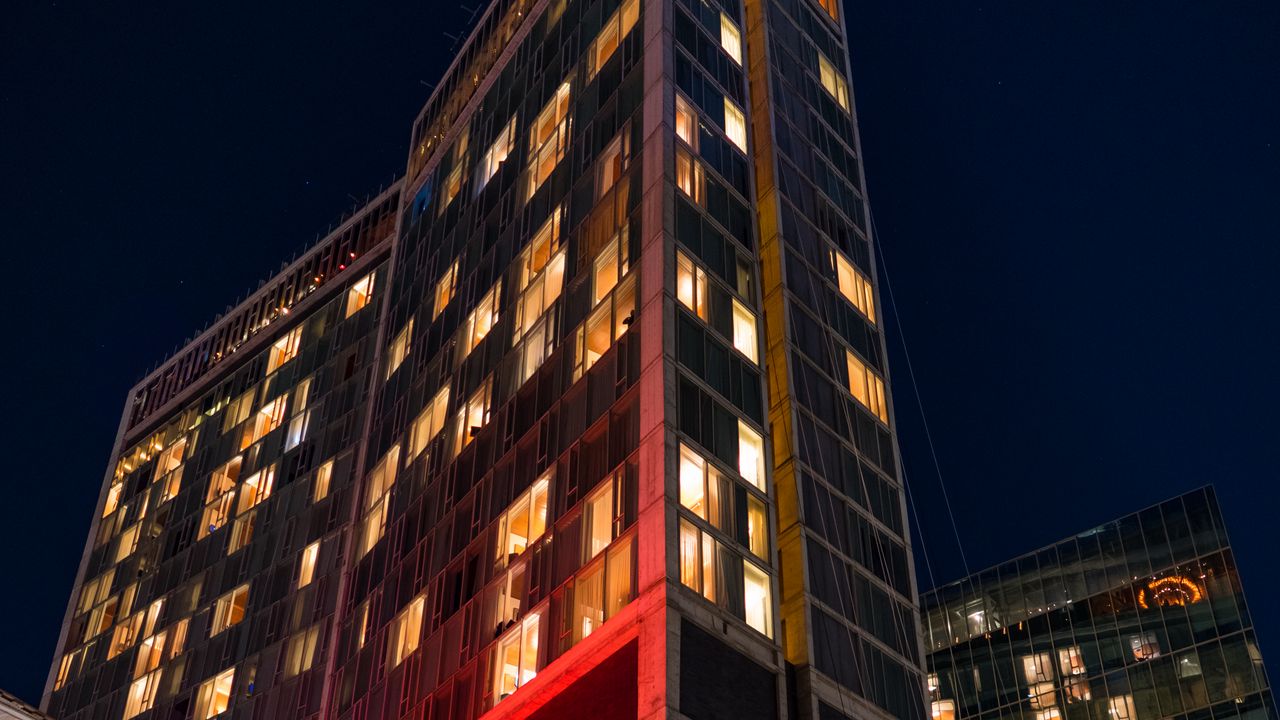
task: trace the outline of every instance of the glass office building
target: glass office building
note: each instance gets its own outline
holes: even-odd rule
[[[1203,488],[1090,530],[921,596],[928,635],[929,689],[934,719],[981,718],[1024,718],[1028,720],[1155,720],[1159,718],[1275,718],[1276,713],[1236,566],[1212,488]]]
[[[924,719],[926,703],[916,598],[840,4],[838,0],[493,0],[414,123],[404,178],[132,390],[43,702],[64,720],[294,718],[465,720],[492,717],[876,718]]]

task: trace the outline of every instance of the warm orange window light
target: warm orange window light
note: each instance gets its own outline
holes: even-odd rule
[[[249,586],[247,583],[222,596],[216,600],[210,633],[211,637],[241,622],[245,617],[249,591]]]
[[[296,356],[299,351],[302,332],[301,326],[294,329],[274,343],[269,350],[266,374],[270,374]]]
[[[853,264],[840,253],[832,251],[833,264],[836,271],[838,287],[842,295],[860,311],[873,324],[877,323],[874,296],[874,290],[869,279],[856,269]]]
[[[682,148],[676,148],[676,185],[691,201],[700,206],[703,204],[703,190],[705,183],[705,177],[701,164]]]
[[[846,350],[849,379],[849,388],[851,393],[858,402],[871,411],[883,422],[888,423],[887,404],[883,380],[851,351]]]
[[[726,135],[731,142],[744,152],[747,152],[747,136],[744,113],[739,107],[726,97],[724,103],[724,127]]]
[[[300,566],[298,583],[298,587],[301,588],[310,584],[314,578],[315,568],[317,563],[320,546],[320,542],[318,541],[309,545],[303,550],[300,561]]]
[[[638,19],[639,7],[639,0],[626,0],[620,8],[604,22],[600,31],[588,52],[589,65],[588,70],[588,79],[594,78],[606,61],[612,56]]]
[[[677,136],[691,147],[697,148],[697,115],[691,104],[682,95],[676,95],[676,123],[675,128]]]
[[[684,252],[677,250],[677,298],[680,303],[694,312],[699,318],[706,320],[708,316],[707,305],[707,280],[705,272],[692,261]]]
[[[349,317],[369,304],[372,298],[374,283],[376,276],[376,272],[371,272],[356,282],[348,291],[345,316]]]
[[[225,712],[229,707],[235,672],[235,667],[226,670],[201,684],[196,696],[196,708],[193,717],[197,720],[210,720]]]
[[[456,259],[437,282],[434,294],[433,319],[437,318],[455,295],[458,269],[458,263]]]

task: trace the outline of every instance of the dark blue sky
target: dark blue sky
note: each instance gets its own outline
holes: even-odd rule
[[[1271,570],[1280,492],[1275,481],[1280,330],[1274,277],[1280,259],[1280,5],[1272,1],[1213,3],[848,2],[855,85],[872,205],[927,415],[969,563],[975,570],[1207,482],[1218,485],[1266,655],[1280,654],[1280,583]],[[1,429],[7,463],[0,490],[7,516],[0,530],[0,687],[38,700],[126,391],[142,373],[365,195],[403,169],[410,123],[451,56],[442,31],[461,32],[467,12],[429,2],[166,3],[17,2],[0,25],[0,244],[8,263],[6,340],[0,375],[9,379]],[[963,574],[903,361],[898,327],[890,325],[902,445],[934,574],[942,582]]]

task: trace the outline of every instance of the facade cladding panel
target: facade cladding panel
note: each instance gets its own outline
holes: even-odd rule
[[[1203,488],[1101,526],[924,595],[921,600],[928,627],[929,683],[934,719],[985,718],[1153,720],[1159,718],[1275,718],[1276,711],[1227,536],[1212,488]]]
[[[302,276],[302,302],[251,299],[138,386],[131,398],[44,702],[59,718],[338,718],[751,717],[923,717],[925,691],[910,561],[842,32],[835,0],[494,0],[413,126],[407,173],[393,200],[394,232],[372,250],[325,242],[263,290],[289,299]]]

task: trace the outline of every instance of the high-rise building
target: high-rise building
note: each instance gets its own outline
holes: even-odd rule
[[[923,659],[862,173],[838,0],[494,0],[414,124],[405,177],[131,391],[47,689],[44,705],[65,720],[153,718],[550,718],[924,718]]]
[[[934,720],[1009,718],[1048,720],[1269,719],[1277,716],[1236,566],[1212,487],[1203,488],[1100,526],[921,596],[921,607],[927,623],[929,686]]]

